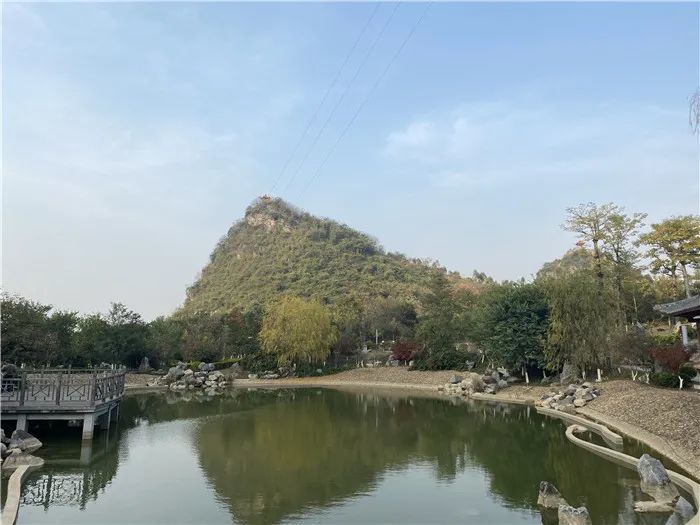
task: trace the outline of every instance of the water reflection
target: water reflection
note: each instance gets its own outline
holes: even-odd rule
[[[665,516],[647,516],[641,522],[631,509],[634,501],[640,498],[636,474],[575,447],[566,440],[561,423],[543,417],[527,407],[478,403],[452,403],[441,399],[417,398],[395,393],[347,392],[319,389],[236,391],[212,399],[186,394],[149,394],[129,396],[124,401],[117,430],[98,434],[91,447],[82,447],[74,435],[61,440],[47,439],[42,455],[48,463],[28,480],[23,493],[25,523],[79,522],[98,523],[100,515],[109,522],[231,522],[255,525],[307,519],[316,522],[406,522],[551,523],[552,516],[541,516],[536,506],[538,483],[544,479],[554,482],[572,505],[586,504],[596,524],[637,523],[665,523]],[[184,462],[182,454],[189,454],[194,461]],[[32,507],[44,509],[43,513],[30,512]],[[183,514],[183,500],[190,514]]]

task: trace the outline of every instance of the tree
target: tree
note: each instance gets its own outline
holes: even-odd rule
[[[506,283],[491,289],[481,297],[473,319],[473,335],[471,339],[478,345],[489,352],[489,356],[495,361],[508,367],[520,368],[530,365],[544,365],[544,349],[548,328],[549,310],[545,293],[541,286],[537,284]]]
[[[619,211],[608,216],[605,229],[602,231],[603,247],[604,256],[611,262],[616,294],[616,305],[620,326],[623,327],[626,323],[626,318],[624,306],[624,280],[631,275],[639,258],[639,254],[635,249],[635,241],[646,215],[642,213],[633,213],[630,217]]]
[[[609,286],[598,287],[597,275],[592,275],[589,271],[581,270],[568,276],[546,281],[545,285],[549,306],[549,327],[545,349],[545,357],[550,368],[557,368],[568,362],[578,368],[603,364],[605,360],[611,353],[612,337],[615,332],[615,314]]]
[[[276,355],[280,366],[292,363],[317,362],[324,360],[328,356],[331,347],[337,339],[336,329],[332,325],[330,312],[318,302],[305,300],[297,297],[285,297],[270,306],[264,315],[260,335],[263,351],[267,353]]]
[[[650,270],[655,273],[665,273],[675,277],[679,268],[683,279],[686,296],[691,297],[691,286],[689,272],[692,268],[697,268],[700,264],[700,217],[693,215],[686,215],[669,218],[659,223],[651,225],[651,231],[644,234],[639,239],[641,244],[648,246],[647,256],[651,259]]]
[[[594,263],[599,288],[603,288],[603,279],[604,275],[601,257],[601,243],[605,240],[605,236],[610,226],[610,219],[613,214],[621,215],[621,209],[612,203],[597,205],[595,203],[589,202],[575,207],[567,208],[568,217],[563,227],[565,230],[577,233],[582,241],[592,243]]]
[[[465,366],[467,359],[466,353],[457,350],[457,343],[463,334],[462,311],[461,305],[456,301],[447,278],[442,274],[437,274],[432,280],[430,289],[421,302],[423,310],[418,319],[418,324],[416,330],[416,338],[423,348],[415,357],[416,367],[423,369],[442,369],[461,368]]]

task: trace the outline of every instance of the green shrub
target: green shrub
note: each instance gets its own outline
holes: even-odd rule
[[[651,384],[662,387],[669,388],[678,388],[679,384],[678,376],[669,372],[660,372],[656,373],[651,373],[649,379]]]
[[[241,358],[227,358],[217,361],[213,362],[214,366],[215,366],[215,370],[221,370],[226,368],[230,368],[233,364],[241,362]]]
[[[199,370],[199,366],[201,363],[201,361],[200,361],[192,360],[194,361],[190,361],[186,362],[186,367],[194,371],[198,371]]]
[[[678,388],[680,383],[679,380],[679,376],[683,378],[683,384],[684,388],[690,388],[692,378],[694,378],[696,374],[695,369],[689,366],[685,366],[680,369],[679,374],[675,374],[670,372],[651,373],[649,378],[651,383],[657,386],[668,388]]]
[[[663,332],[661,333],[651,333],[650,335],[651,339],[653,339],[657,346],[665,347],[667,346],[671,346],[680,341],[680,337],[679,333],[673,332]]]
[[[245,355],[239,362],[244,369],[249,372],[258,374],[267,371],[275,371],[278,367],[276,356],[269,354],[260,354],[256,353],[254,354]]]
[[[686,365],[681,367],[679,371],[679,375],[683,378],[684,382],[684,386],[690,382],[696,375],[696,370],[690,366]]]
[[[414,363],[414,368],[420,370],[466,370],[470,354],[464,351],[451,348],[435,351],[423,351],[416,354],[413,359]]]

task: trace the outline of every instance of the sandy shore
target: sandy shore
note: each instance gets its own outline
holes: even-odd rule
[[[644,443],[675,462],[700,481],[700,393],[696,392],[655,388],[645,384],[624,380],[615,380],[602,383],[603,395],[578,411],[583,415]],[[351,370],[328,376],[271,380],[256,380],[240,379],[232,382],[235,387],[284,387],[325,386],[332,387],[421,390],[425,393],[437,391],[437,387],[446,383],[452,375],[461,373],[453,371],[409,371],[404,368],[364,368]],[[512,386],[491,397],[496,401],[534,402],[544,393],[552,389],[546,386],[520,384]],[[127,379],[128,390],[140,390],[155,376],[128,374]]]

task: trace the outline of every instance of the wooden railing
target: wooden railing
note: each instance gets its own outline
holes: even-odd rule
[[[19,407],[45,409],[57,408],[80,409],[94,407],[121,397],[124,391],[126,369],[20,369],[15,377],[2,377],[0,389],[0,399],[2,409],[14,409]]]

